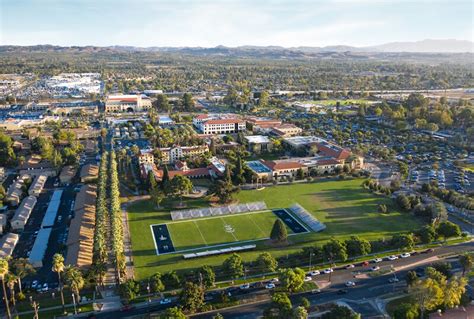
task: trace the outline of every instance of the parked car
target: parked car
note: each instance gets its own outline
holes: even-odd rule
[[[305,282],[308,282],[312,280],[312,277],[308,276],[307,275],[304,279]]]
[[[355,268],[355,265],[354,264],[350,264],[345,267],[346,269],[350,269]]]
[[[250,284],[248,283],[244,283],[246,284],[242,284],[240,287],[241,290],[245,290],[250,288]]]
[[[371,269],[371,271],[376,271],[380,270],[380,267],[378,266],[373,266]]]
[[[345,284],[346,287],[351,287],[355,286],[355,282],[351,281],[347,281]]]
[[[383,261],[382,258],[377,258],[373,259],[374,264],[375,263],[378,263]]]
[[[171,299],[167,298],[163,298],[165,299],[161,299],[160,302],[161,305],[169,304],[171,303]]]
[[[409,253],[403,253],[399,256],[402,258],[407,258],[411,256],[411,254]]]
[[[318,270],[314,270],[310,272],[309,271],[308,275],[313,276],[315,276],[320,275],[320,271]]]
[[[391,261],[399,259],[398,258],[398,257],[394,255],[392,255],[386,258]]]
[[[274,289],[275,288],[275,284],[271,283],[268,283],[265,287],[265,289]]]
[[[328,268],[324,270],[324,273],[327,274],[332,273],[334,270],[332,268]]]

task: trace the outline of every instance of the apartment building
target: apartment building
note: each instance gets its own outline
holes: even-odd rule
[[[138,157],[139,164],[153,164],[154,162],[154,157],[153,153],[151,149],[143,149],[145,150],[140,150],[140,153]]]

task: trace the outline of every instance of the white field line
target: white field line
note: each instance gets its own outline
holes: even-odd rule
[[[156,242],[156,240],[153,229],[153,226],[156,226],[154,225],[150,225],[150,229],[152,234],[154,246],[155,246],[156,254],[159,255],[160,255],[159,252]]]
[[[255,221],[251,218],[250,219],[256,226],[261,232],[263,235],[265,233]]]
[[[238,216],[254,214],[259,214],[267,212],[271,212],[273,211],[268,209],[266,210],[257,211],[242,213],[230,214],[214,216],[204,217],[199,217],[186,219],[174,221],[167,222],[164,224],[171,224],[187,222],[204,220],[219,218],[225,218],[233,216]]]
[[[227,225],[221,216],[221,220],[224,226],[224,232],[226,232],[225,230],[225,226],[230,225],[232,228],[232,225],[228,224]],[[239,241],[235,235],[234,232],[230,232],[234,238],[237,243]],[[234,230],[235,232],[235,229]]]
[[[201,237],[203,240],[206,246],[208,246],[207,242],[204,237],[201,231],[200,230],[199,226],[197,224],[195,220],[194,222],[195,226],[198,230],[201,236]]]

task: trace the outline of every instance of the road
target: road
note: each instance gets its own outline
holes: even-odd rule
[[[377,264],[381,269],[393,266],[396,275],[401,281],[395,284],[389,284],[388,281],[394,274],[389,274],[371,278],[366,276],[373,265],[372,263],[368,266],[356,266],[355,268],[348,270],[343,267],[335,269],[331,279],[332,282],[329,288],[324,288],[320,294],[306,293],[293,298],[299,298],[303,296],[309,299],[312,304],[317,304],[331,302],[343,298],[355,301],[375,298],[385,294],[399,291],[404,289],[404,279],[407,271],[415,269],[421,265],[425,266],[437,260],[448,254],[450,255],[463,253],[467,251],[474,251],[474,242],[469,242],[456,245],[436,248],[433,252],[421,253],[412,256],[408,258],[400,259],[393,261],[384,261]],[[171,304],[165,305],[161,305],[156,301],[149,304],[144,303],[136,305],[136,308],[123,312],[118,310],[110,312],[99,313],[95,316],[98,318],[127,318],[140,315],[144,315],[151,312],[156,312],[177,305],[177,301],[175,299]],[[255,318],[259,317],[268,304],[268,300],[257,304],[249,304],[221,310],[219,311],[226,318]],[[255,288],[243,291],[237,288],[232,289],[233,296],[240,296],[253,293],[262,295],[269,291],[262,288]],[[337,294],[338,290],[345,288],[344,283],[350,280],[354,281],[356,286],[348,289],[349,293],[342,295]],[[215,313],[198,314],[193,316],[193,318],[211,318]],[[314,278],[319,282],[329,281],[328,275],[321,275]],[[359,278],[354,279],[354,273],[360,272]],[[205,295],[208,297],[211,293],[215,295],[219,291],[214,291]]]

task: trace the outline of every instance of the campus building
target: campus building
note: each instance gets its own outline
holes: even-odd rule
[[[246,130],[246,122],[232,115],[213,115],[203,114],[194,118],[193,121],[194,126],[202,133],[207,135],[218,134],[224,134],[237,133]]]
[[[154,162],[154,157],[153,153],[151,149],[142,149],[144,150],[140,150],[140,153],[138,157],[139,164],[153,164]]]
[[[200,156],[205,154],[210,151],[208,145],[199,145],[197,146],[176,146],[168,148],[160,148],[162,163],[165,164],[171,164],[179,160],[192,157]]]
[[[136,94],[138,95],[109,95],[106,100],[105,105],[105,113],[130,112],[143,112],[149,110],[152,106],[151,99],[144,95]]]

